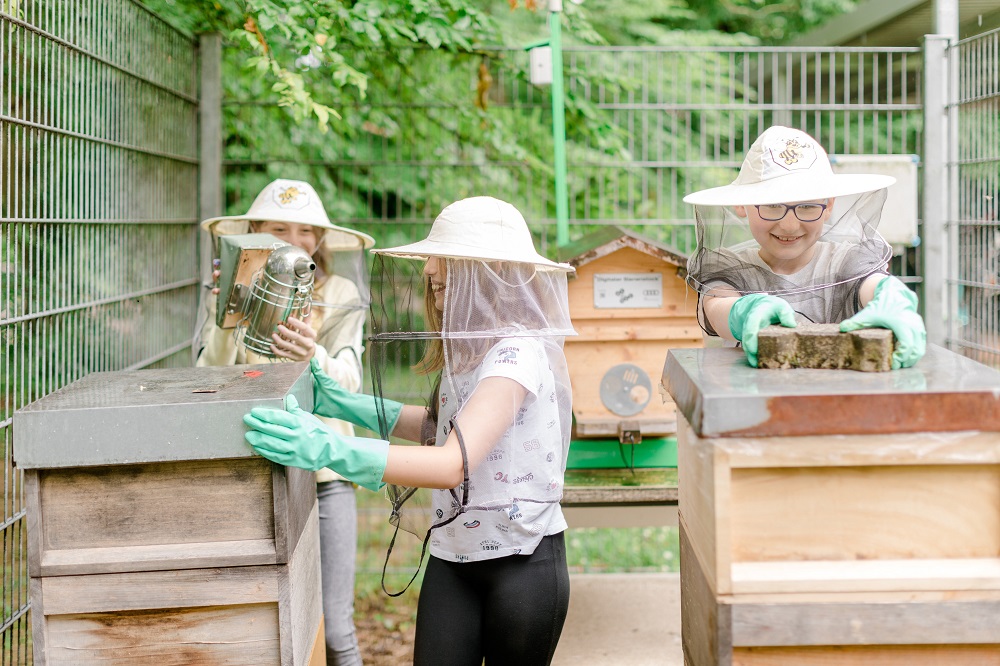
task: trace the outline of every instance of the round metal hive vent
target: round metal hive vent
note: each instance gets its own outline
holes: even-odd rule
[[[632,416],[641,412],[649,402],[652,392],[651,382],[649,377],[643,369],[633,364],[625,363],[616,365],[609,369],[602,379],[600,386],[600,397],[602,402],[607,409],[618,416]]]

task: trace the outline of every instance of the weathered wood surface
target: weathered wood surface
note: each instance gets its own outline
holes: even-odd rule
[[[296,548],[289,566],[278,569],[278,581],[282,602],[279,609],[280,632],[282,637],[282,663],[298,665],[307,663],[311,658],[316,633],[322,622],[320,547],[318,515],[318,504],[314,502],[301,539],[301,546]]]
[[[1000,433],[911,434],[841,437],[765,438],[699,438],[685,422],[678,433],[680,512],[686,519],[693,547],[716,594],[837,590],[1000,589]]]
[[[837,592],[715,595],[691,546],[689,527],[682,515],[680,526],[682,605],[682,637],[686,664],[693,666],[730,666],[738,664],[770,664],[786,666],[837,664],[975,664],[996,663],[1000,658],[1000,590],[863,592]]]
[[[599,486],[595,487],[567,487],[564,491],[561,504],[568,506],[645,505],[649,504],[660,505],[676,505],[678,500],[678,491],[676,486]]]
[[[58,616],[47,618],[47,640],[45,652],[41,664],[75,666],[132,666],[143,663],[176,666],[203,664],[235,666],[273,665],[280,663],[277,612],[275,604],[140,611],[133,613],[101,613],[78,616]]]
[[[874,666],[1000,663],[1000,423],[993,419],[1000,394],[1000,374],[935,349],[923,371],[874,374],[818,370],[758,371],[734,355],[711,349],[685,357],[686,350],[672,350],[671,391],[684,413],[697,421],[678,418],[679,521],[681,533],[682,619],[686,663],[693,666],[870,664]],[[994,411],[978,420],[963,412],[990,403]],[[869,400],[861,417],[849,407]],[[919,409],[940,406],[934,414],[920,415]],[[812,407],[796,413],[794,406],[808,404]]]
[[[33,530],[29,532],[29,568],[33,575],[57,575],[215,566],[253,565],[287,561],[305,523],[309,508],[315,501],[314,475],[303,470],[285,469],[258,457],[242,459],[172,462],[114,466],[25,471],[28,508]],[[273,490],[278,489],[279,503],[273,498]],[[295,498],[293,506],[288,506],[288,496]]]
[[[679,499],[676,469],[629,469],[586,469],[568,470],[561,505],[571,507],[632,506],[657,505],[675,506]]]
[[[79,665],[152,663],[161,664],[211,664],[304,666],[316,661],[315,647],[322,620],[319,565],[318,507],[314,504],[289,564],[40,577],[31,578],[34,654],[36,664],[68,664]]]

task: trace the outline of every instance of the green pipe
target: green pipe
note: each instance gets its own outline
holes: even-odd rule
[[[554,10],[549,13],[550,43],[552,54],[552,102],[556,207],[557,236],[556,240],[558,248],[569,244],[568,221],[568,207],[565,118],[563,68],[561,41],[561,31],[560,12]]]

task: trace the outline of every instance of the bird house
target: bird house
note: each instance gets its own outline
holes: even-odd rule
[[[559,258],[577,268],[568,285],[570,314],[578,336],[566,339],[565,349],[573,391],[574,439],[616,437],[621,443],[636,443],[644,436],[673,435],[676,431],[675,405],[669,396],[661,397],[651,378],[659,377],[668,349],[702,347],[702,335],[696,319],[697,294],[685,283],[687,257],[661,243],[616,226],[608,226],[560,249]]]

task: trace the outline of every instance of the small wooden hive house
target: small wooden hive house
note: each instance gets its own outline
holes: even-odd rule
[[[635,443],[643,437],[673,435],[676,431],[675,405],[668,395],[662,398],[652,379],[660,376],[667,350],[702,346],[702,335],[696,319],[696,293],[685,283],[687,258],[668,246],[617,226],[608,226],[560,249],[559,259],[577,268],[568,285],[570,314],[578,336],[566,339],[565,349],[573,391],[574,439],[615,438],[624,443]]]

